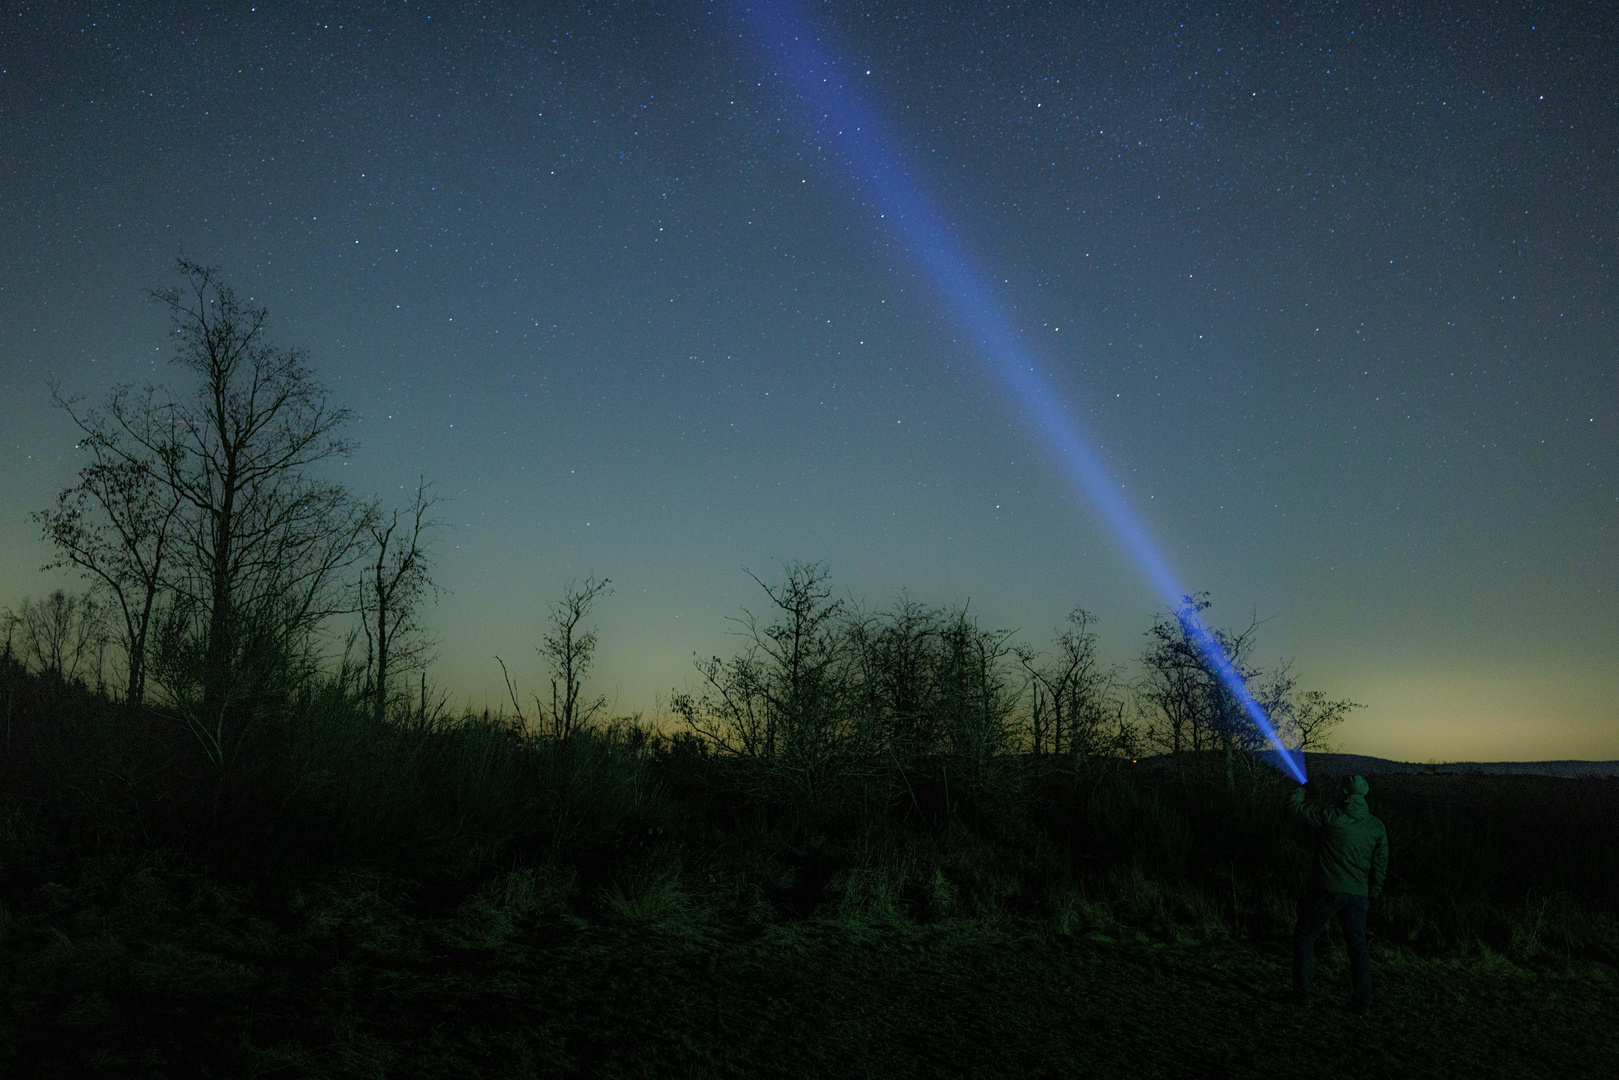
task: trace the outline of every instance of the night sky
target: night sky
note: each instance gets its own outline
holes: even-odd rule
[[[212,265],[271,312],[276,343],[304,348],[336,401],[356,409],[359,450],[339,471],[354,490],[403,503],[420,473],[446,498],[436,578],[449,591],[427,618],[442,640],[431,675],[466,705],[500,704],[499,652],[521,685],[540,685],[536,644],[548,603],[571,578],[609,576],[596,683],[626,714],[692,682],[691,656],[735,649],[727,617],[764,599],[743,568],[769,579],[786,560],[825,560],[838,586],[864,602],[955,602],[1039,645],[1077,604],[1096,612],[1106,655],[1130,663],[1161,600],[1010,396],[812,104],[761,44],[748,3],[7,5],[0,30],[0,604],[73,580],[38,570],[51,554],[30,520],[83,464],[45,383],[99,399],[115,381],[171,380],[165,317],[145,290],[174,284],[177,252]],[[930,199],[1188,589],[1209,590],[1216,626],[1263,618],[1258,659],[1291,662],[1303,685],[1367,705],[1340,733],[1343,749],[1406,759],[1619,758],[1619,66],[1619,26],[1610,4],[999,4],[803,4],[836,80],[883,122],[897,167]]]

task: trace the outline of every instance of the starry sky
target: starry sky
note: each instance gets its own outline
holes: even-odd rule
[[[8,5],[0,42],[0,603],[68,584],[30,520],[83,463],[45,383],[97,399],[116,381],[170,381],[165,318],[145,290],[171,285],[177,252],[212,265],[271,313],[276,343],[305,349],[334,400],[356,410],[357,453],[333,469],[357,492],[401,503],[423,474],[445,499],[435,576],[448,591],[427,618],[441,640],[432,676],[467,705],[500,704],[499,653],[522,686],[541,684],[536,644],[548,604],[571,579],[607,575],[596,683],[622,713],[647,712],[692,681],[692,655],[734,650],[733,616],[786,561],[825,560],[839,588],[867,604],[968,602],[981,621],[1040,645],[1076,604],[1096,613],[1106,656],[1130,665],[1161,600],[1001,384],[812,103],[763,46],[750,2]],[[1210,592],[1215,626],[1264,619],[1257,659],[1291,663],[1302,684],[1365,704],[1339,737],[1344,750],[1413,760],[1619,758],[1619,74],[1619,19],[1606,4],[799,3],[837,77],[883,124],[895,162],[928,197],[1186,587]]]

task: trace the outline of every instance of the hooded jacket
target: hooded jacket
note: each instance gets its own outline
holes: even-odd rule
[[[1293,792],[1289,804],[1290,811],[1315,832],[1317,840],[1310,884],[1334,892],[1373,897],[1379,896],[1387,875],[1388,843],[1385,825],[1369,812],[1365,798],[1370,786],[1357,774],[1345,782],[1346,796],[1342,793],[1331,807],[1306,805],[1303,785]]]

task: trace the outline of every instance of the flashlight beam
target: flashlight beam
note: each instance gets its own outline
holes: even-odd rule
[[[1002,312],[989,281],[974,270],[964,247],[953,237],[919,181],[909,175],[897,145],[855,84],[871,72],[840,63],[817,39],[816,28],[787,0],[732,0],[738,16],[775,71],[800,97],[817,136],[843,156],[856,183],[867,193],[964,328],[980,342],[983,360],[1011,399],[1023,407],[1055,456],[1111,527],[1117,539],[1167,605],[1179,615],[1193,643],[1266,740],[1283,769],[1303,784],[1305,777],[1303,755],[1285,747],[1269,719],[1211,631],[1187,604],[1184,589],[1103,465],[1055,385],[1038,371],[1037,359]]]

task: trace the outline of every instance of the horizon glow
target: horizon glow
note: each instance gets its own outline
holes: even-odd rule
[[[1038,370],[1037,358],[1003,313],[987,277],[975,270],[963,245],[950,232],[920,182],[909,174],[893,140],[867,101],[847,82],[873,73],[843,65],[816,41],[816,27],[787,0],[758,0],[752,6],[733,0],[738,18],[775,69],[803,99],[816,138],[840,153],[857,185],[872,196],[881,217],[910,252],[956,320],[979,342],[981,357],[1013,402],[1022,407],[1058,461],[1110,526],[1118,542],[1183,625],[1192,641],[1273,750],[1259,755],[1305,784],[1304,755],[1287,747],[1206,624],[1189,604],[1186,591],[1107,471],[1056,386]]]

